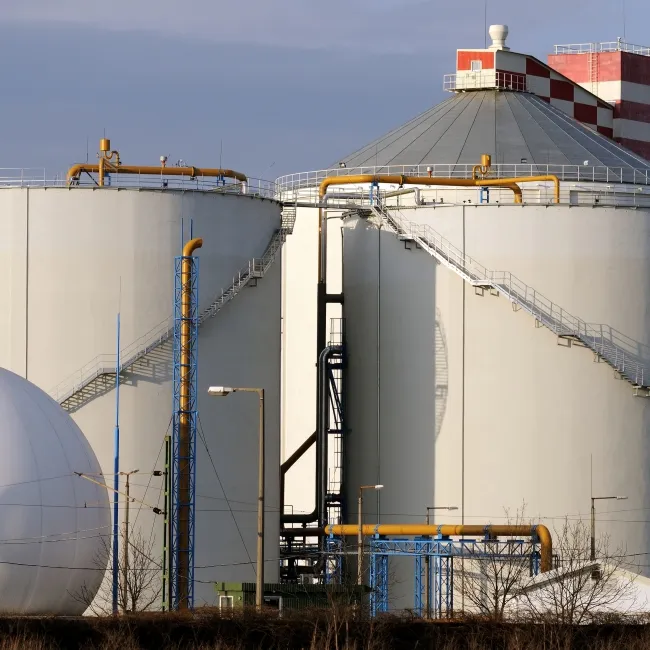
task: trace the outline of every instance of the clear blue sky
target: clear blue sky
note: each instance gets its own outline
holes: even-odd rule
[[[110,0],[1,0],[0,23],[1,96],[0,127],[0,167],[46,167],[50,172],[64,171],[71,162],[85,160],[87,136],[92,159],[105,128],[126,163],[156,164],[161,153],[194,165],[218,165],[221,140],[224,165],[269,179],[288,172],[322,168],[443,99],[442,74],[453,71],[456,47],[484,47],[484,0],[396,0],[242,0],[233,3],[216,0]],[[487,0],[487,24],[504,22],[510,26],[509,47],[545,58],[554,44],[610,40],[623,35],[623,0]],[[625,0],[627,41],[650,46],[650,1]]]

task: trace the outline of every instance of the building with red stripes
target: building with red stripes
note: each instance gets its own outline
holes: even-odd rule
[[[544,63],[532,55],[512,52],[505,44],[508,31],[506,26],[495,26],[489,30],[494,43],[488,49],[467,49],[457,50],[456,74],[445,76],[445,89],[452,91],[474,90],[484,88],[499,88],[532,93],[586,126],[610,138],[615,137],[613,105],[599,97],[598,93],[570,76],[563,70]],[[650,84],[650,57],[648,63],[648,78]],[[648,138],[650,142],[650,124]]]
[[[548,62],[551,67],[560,72],[584,89],[597,96],[613,107],[613,139],[645,158],[650,160],[650,48],[628,44],[619,39],[613,42],[564,45],[555,46],[555,54],[549,55]]]

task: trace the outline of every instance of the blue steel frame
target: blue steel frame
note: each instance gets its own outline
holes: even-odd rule
[[[408,538],[389,538],[376,535],[370,539],[368,551],[370,570],[370,612],[372,616],[388,611],[388,559],[392,556],[414,557],[415,570],[414,609],[421,616],[425,615],[425,577],[426,565],[425,558],[429,556],[429,600],[432,617],[438,618],[453,616],[454,558],[476,559],[497,557],[504,560],[526,557],[530,558],[532,574],[537,575],[539,571],[540,555],[537,545],[538,540],[498,539],[487,537],[480,539],[453,539],[445,536]],[[330,535],[326,544],[326,552],[341,558],[342,540]]]
[[[371,541],[369,561],[370,575],[370,613],[373,617],[380,613],[388,612],[388,554],[374,552]]]
[[[198,294],[199,258],[178,256],[175,261],[174,302],[173,405],[172,466],[171,474],[172,478],[171,492],[172,502],[172,527],[170,545],[170,551],[172,559],[171,582],[171,599],[170,608],[179,609],[178,578],[179,556],[184,553],[188,555],[188,608],[193,608],[194,594],[194,550],[195,528],[195,503],[197,408],[198,344]],[[185,261],[189,262],[190,268],[189,278],[191,299],[189,318],[182,319],[181,305],[183,291],[182,280],[182,268]],[[180,503],[179,494],[179,476],[181,465],[184,461],[189,464],[190,483],[189,488],[189,503]],[[183,506],[188,506],[189,530],[189,543],[187,548],[180,548],[179,537],[179,508]],[[180,422],[182,416],[186,416],[189,423],[189,457],[185,458],[180,456]],[[189,370],[190,396],[187,411],[181,412],[180,403],[181,373]],[[181,350],[181,327],[184,320],[189,322],[190,332],[188,350]],[[186,354],[189,360],[189,368],[181,367],[181,357]]]

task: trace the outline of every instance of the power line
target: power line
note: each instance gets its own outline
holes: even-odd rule
[[[0,484],[0,488],[11,487],[33,483],[46,482],[44,481],[56,480],[60,479],[74,476],[74,474],[70,473],[53,477],[40,478],[31,480],[16,482],[12,483]]]
[[[207,444],[200,417],[198,415],[198,428],[200,437],[205,447],[210,461],[222,491],[239,536],[249,561],[252,565],[252,559],[247,547],[242,533],[231,506],[217,470],[211,454]],[[256,576],[257,575],[255,567],[253,567]]]
[[[50,537],[64,535],[74,535],[83,532],[91,532],[104,529],[106,528],[110,528],[110,524],[98,527],[85,529],[81,529],[74,531],[59,533],[54,533],[46,535],[29,537],[19,538],[12,538],[0,539],[0,543],[19,541],[28,540],[41,540],[45,538]]]
[[[171,416],[167,429],[164,436],[155,461],[154,464],[154,471],[158,463],[163,448],[165,444],[165,438],[169,431],[171,424],[172,420]],[[142,501],[139,506],[136,513],[132,527],[134,529],[138,519],[144,503],[144,501]],[[153,471],[149,478],[149,480],[144,492],[143,499],[145,499],[153,478]],[[160,491],[159,493],[158,501],[156,507],[160,506],[159,505],[160,497]],[[155,517],[154,519],[154,526],[155,524]]]

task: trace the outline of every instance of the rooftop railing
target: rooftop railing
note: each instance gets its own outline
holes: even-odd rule
[[[554,46],[555,54],[578,54],[622,51],[645,56],[650,56],[650,47],[627,43],[620,39],[616,41],[585,43],[558,45]]]
[[[474,164],[437,164],[431,165],[417,164],[415,165],[394,165],[353,167],[343,167],[295,173],[280,177],[275,181],[280,200],[285,200],[285,195],[299,190],[318,186],[327,176],[372,175],[430,176],[447,178],[468,179],[472,178]],[[522,160],[521,164],[500,164],[492,165],[488,178],[494,179],[555,174],[562,182],[593,182],[591,183],[650,185],[650,168],[614,167],[579,165],[532,164]]]
[[[450,92],[454,92],[466,90],[493,89],[527,92],[527,76],[523,74],[505,72],[501,72],[494,70],[489,71],[471,71],[444,75],[443,80],[443,90]]]
[[[166,190],[203,191],[210,191],[222,193],[245,194],[267,198],[277,198],[276,182],[249,177],[247,183],[226,179],[198,176],[194,178],[159,175],[144,175],[109,173],[105,179],[105,188]],[[93,176],[83,175],[78,181],[68,182],[65,173],[49,175],[44,169],[0,168],[0,189],[8,187],[45,187],[94,188],[99,186]]]

